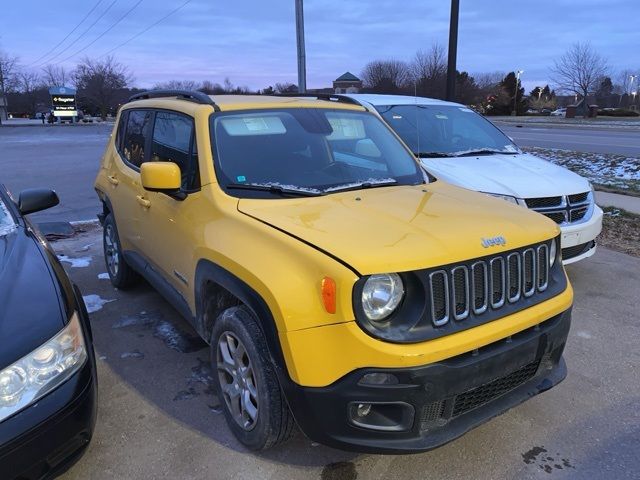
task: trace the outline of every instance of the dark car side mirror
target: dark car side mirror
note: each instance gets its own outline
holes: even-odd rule
[[[50,208],[59,204],[59,199],[55,191],[48,189],[27,189],[20,192],[18,202],[18,208],[21,214],[25,215],[44,210]]]

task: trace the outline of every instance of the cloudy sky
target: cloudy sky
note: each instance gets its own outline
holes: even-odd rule
[[[221,83],[227,76],[233,84],[259,88],[279,82],[296,82],[296,58],[294,0],[237,0],[233,1],[197,0],[23,0],[4,1],[0,18],[0,49],[19,57],[22,64],[36,70],[46,63],[56,63],[72,69],[82,56],[99,57],[110,52],[131,69],[137,86],[148,87],[157,82],[172,79],[210,80]],[[461,0],[458,69],[474,73],[524,69],[523,82],[527,89],[549,82],[549,66],[575,41],[588,41],[607,59],[614,73],[623,69],[640,69],[640,2],[636,0],[539,0],[535,2],[492,0]],[[332,80],[347,70],[358,75],[369,60],[392,58],[410,60],[416,51],[437,42],[447,47],[450,2],[443,0],[305,0],[305,16],[308,88],[330,86]]]

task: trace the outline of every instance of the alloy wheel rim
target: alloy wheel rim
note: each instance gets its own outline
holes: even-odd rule
[[[237,424],[245,430],[250,431],[255,427],[258,418],[259,406],[259,401],[256,378],[249,355],[240,339],[233,332],[225,331],[219,338],[217,348],[217,364],[218,376],[223,398],[229,411]]]
[[[118,272],[119,264],[119,250],[117,241],[113,227],[111,225],[107,225],[105,229],[105,257],[107,265],[109,272],[112,276],[117,276]]]

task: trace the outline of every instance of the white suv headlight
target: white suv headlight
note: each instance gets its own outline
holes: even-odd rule
[[[515,197],[507,195],[498,194],[490,193],[485,193],[488,195],[498,198],[502,199],[511,203],[513,203],[517,205],[521,205],[520,204],[519,200]]]
[[[87,352],[78,315],[74,313],[68,325],[50,340],[18,361],[0,371],[0,422],[38,400],[65,381],[83,365],[87,358]]]
[[[396,273],[390,273],[386,274],[381,274],[371,275],[365,282],[362,293],[362,306],[365,314],[370,320],[379,321],[384,319],[393,313],[400,303],[404,295],[404,287],[401,277]]]

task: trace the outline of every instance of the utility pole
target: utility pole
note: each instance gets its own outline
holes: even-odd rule
[[[305,46],[304,25],[303,4],[303,0],[295,0],[296,27],[297,47],[298,84],[298,93],[306,93],[306,59]]]
[[[516,73],[515,91],[514,98],[514,109],[512,113],[512,115],[517,116],[517,97],[519,89],[520,77],[523,72],[524,74],[524,70],[518,70]]]
[[[459,0],[451,0],[451,6],[450,25],[448,51],[448,61],[446,87],[446,100],[451,101],[455,101],[456,71],[457,45],[459,8]]]

